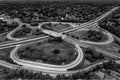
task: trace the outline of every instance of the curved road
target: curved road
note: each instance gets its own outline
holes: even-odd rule
[[[83,46],[90,46],[86,44],[83,43],[90,43],[92,42],[81,42],[68,37],[68,36],[55,32],[49,32],[53,34],[50,35],[58,35],[65,39],[66,40],[72,43],[74,43],[77,48],[79,53],[78,56],[75,61],[74,61],[70,64],[66,66],[59,66],[47,64],[39,63],[39,64],[36,62],[27,61],[18,59],[15,54],[17,50],[18,50],[20,46],[19,44],[23,44],[23,43],[36,41],[42,39],[47,38],[48,36],[36,38],[35,39],[23,40],[16,41],[12,43],[8,43],[6,44],[0,45],[0,49],[1,48],[7,47],[13,45],[17,45],[17,47],[11,52],[10,56],[13,60],[15,62],[21,65],[23,65],[23,68],[25,68],[33,70],[39,70],[44,72],[57,73],[69,73],[67,74],[78,72],[80,71],[89,69],[96,66],[97,65],[101,64],[102,62],[92,65],[84,69],[75,71],[67,71],[67,69],[74,67],[80,63],[82,61],[83,57],[83,53],[80,47],[79,48],[79,44],[81,46],[83,44]],[[97,18],[96,19],[86,23],[81,24],[77,26],[73,29],[62,32],[60,33],[63,33],[76,30],[80,29],[84,27],[89,27],[89,25],[93,25],[94,24],[100,20],[107,16],[119,8],[117,7],[116,7],[111,10],[107,12],[101,16]],[[106,34],[109,36],[109,40],[106,42],[104,44],[112,42],[113,40],[112,36],[108,33]],[[11,38],[11,35],[12,31],[11,33],[7,35],[7,37],[12,39],[14,38]],[[9,64],[0,63],[1,64],[7,65]],[[16,40],[18,39],[13,39],[15,40]],[[91,43],[93,44],[95,44],[95,43]],[[98,44],[97,42],[96,44]],[[109,52],[108,54],[110,54]]]
[[[103,42],[95,42],[89,41],[85,40],[87,41],[83,40],[80,40],[80,42],[85,43],[93,44],[97,45],[101,45],[108,44],[112,42],[113,42],[113,38],[111,34],[108,32],[103,32],[103,34],[107,35],[108,39],[107,41]],[[87,29],[81,29],[84,30],[89,30]]]
[[[92,25],[96,23],[100,20],[104,18],[112,13],[120,7],[116,7],[114,8],[109,11],[105,13],[99,17],[95,19],[88,22],[79,24],[78,22],[78,24],[72,23],[68,23],[66,24],[70,24],[73,28],[73,29],[68,30],[60,32],[63,33],[64,33],[76,30],[86,27],[89,27],[89,25]],[[17,29],[14,30],[7,35],[8,38],[12,40],[22,40],[19,38],[14,38],[10,35]],[[40,26],[37,28],[41,28],[42,25],[47,23],[49,22],[44,22],[38,25]],[[18,20],[17,21],[18,23],[22,25],[24,24]],[[50,22],[53,23],[59,23],[57,22]],[[62,22],[65,24],[66,22]],[[27,38],[23,38],[21,39],[25,39]]]
[[[40,63],[36,62],[23,60],[17,58],[15,54],[17,50],[21,47],[23,47],[18,45],[14,50],[13,48],[13,50],[10,55],[10,56],[12,60],[20,65],[29,66],[30,68],[30,66],[34,68],[37,67],[37,68],[51,70],[49,69],[54,70],[63,71],[67,71],[67,69],[77,66],[79,64],[79,62],[80,64],[83,59],[83,53],[80,47],[76,44],[75,45],[76,47],[78,52],[78,56],[77,56],[76,60],[75,60],[69,64],[65,65],[60,65],[62,66],[56,65],[54,65],[42,63],[38,62]]]

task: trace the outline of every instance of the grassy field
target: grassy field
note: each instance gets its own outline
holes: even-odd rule
[[[2,34],[0,34],[0,44],[6,42],[11,41],[13,40],[8,39],[7,36],[7,34],[10,32],[6,32]]]
[[[45,25],[44,23],[41,27],[44,29],[52,30],[58,32],[63,31],[69,29],[73,28],[72,27],[72,26],[66,23],[67,24],[59,23],[46,23]]]
[[[103,42],[108,40],[107,34],[106,36],[103,32],[99,31],[91,30],[80,30],[78,31],[77,31],[69,33],[69,37],[70,36],[77,39],[82,40],[90,41],[97,42]]]
[[[31,38],[41,36],[45,36],[45,34],[39,29],[38,28],[34,29],[31,28],[25,25],[22,25],[22,26],[11,34],[12,37],[15,38]]]
[[[67,42],[64,42],[64,41],[60,43],[58,42],[52,42],[52,43],[45,41],[37,43],[27,45],[20,48],[17,53],[19,57],[19,58],[26,59],[34,61],[39,61],[37,62],[42,61],[43,63],[54,64],[59,64],[57,65],[67,64],[74,60],[77,54],[75,56],[76,51],[74,46],[71,44]]]
[[[8,48],[0,49],[0,60],[2,60],[10,63],[15,64],[10,57],[10,55],[11,51],[15,48],[13,47]]]

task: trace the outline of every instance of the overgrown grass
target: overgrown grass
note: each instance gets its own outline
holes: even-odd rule
[[[8,62],[13,64],[17,64],[15,63],[14,63],[10,57],[10,55],[11,51],[15,48],[14,47],[10,47],[8,48],[0,49],[0,60]]]

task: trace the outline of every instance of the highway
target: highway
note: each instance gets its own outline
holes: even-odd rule
[[[8,46],[11,45],[9,46],[14,45],[26,42],[28,41],[37,40],[41,38],[46,38],[50,36],[47,36],[39,37],[31,39],[23,38],[21,39],[17,38],[13,38],[11,35],[15,30],[20,29],[18,28],[22,25],[24,24],[21,22],[17,22],[20,24],[21,24],[19,27],[14,30],[10,32],[7,36],[8,38],[14,40],[14,41],[7,42],[3,44],[0,45],[0,47]],[[119,8],[117,7],[114,8],[107,12],[102,15],[94,20],[92,20],[88,22],[78,25],[79,26],[72,29],[61,32],[59,33],[64,33],[73,31],[87,27],[89,27],[89,25],[93,25],[97,23],[96,22],[111,14],[111,13],[117,9]],[[39,28],[41,25],[40,23]],[[45,21],[44,23],[46,23]],[[42,22],[42,24],[43,24],[43,23]]]
[[[48,36],[44,36],[42,37],[35,38],[31,39],[27,39],[18,41],[13,41],[13,42],[1,45],[0,44],[0,48],[11,46],[14,46],[15,45],[28,43],[40,40],[48,38]]]
[[[106,55],[110,57],[112,57],[118,59],[120,56],[120,54],[115,54],[109,51],[94,45],[86,43],[83,43],[80,41],[70,37],[68,37],[64,39],[67,40],[69,42],[74,42],[79,45],[86,48],[89,47],[95,47],[96,51],[103,53],[105,54],[103,55]]]
[[[46,32],[46,30],[42,31],[50,35],[55,36],[60,36],[66,41],[76,44],[77,47],[79,51],[78,50],[79,54],[79,55],[82,54],[82,56],[79,56],[77,57],[75,61],[76,61],[74,64],[74,61],[71,63],[67,65],[62,66],[64,65],[60,66],[47,64],[34,62],[30,61],[21,60],[16,57],[15,54],[17,50],[18,48],[19,50],[19,46],[17,49],[17,47],[12,51],[10,56],[14,62],[19,63],[17,64],[23,65],[27,67],[35,68],[39,69],[43,69],[47,71],[52,70],[51,72],[55,72],[56,71],[57,72],[58,70],[60,74],[61,71],[61,73],[65,73],[67,71],[67,72],[71,73],[68,71],[67,70],[74,67],[78,65],[78,63],[79,65],[82,60],[83,59],[83,53],[79,46],[85,47],[92,47],[88,45],[86,46],[86,44],[81,43],[81,41],[76,40],[70,37],[64,35],[60,33],[55,32],[47,30]],[[98,50],[102,51],[99,49],[98,49]],[[110,41],[112,40],[107,40]],[[110,52],[109,54],[111,55]],[[109,39],[111,39],[110,37]],[[82,57],[81,59],[80,57],[81,57]],[[107,44],[107,41],[106,42]]]
[[[71,26],[76,26],[73,29],[67,30],[66,31],[63,31],[59,33],[67,33],[68,32],[74,31],[79,29],[81,29],[86,27],[89,27],[89,25],[93,25],[96,23],[100,20],[111,14],[111,13],[113,13],[114,11],[117,10],[119,7],[116,7],[110,10],[111,10],[103,14],[103,15],[100,16],[100,17],[96,18],[97,19],[91,20],[91,21],[85,23],[81,23],[81,24],[72,24],[72,23],[67,23],[67,24],[70,24]],[[11,32],[7,36],[8,38],[12,40],[17,41],[17,40],[20,41],[20,40],[23,40],[27,38],[22,38],[20,39],[20,38],[14,38],[11,35],[16,29]],[[38,28],[40,28],[41,29],[41,26],[49,22],[43,22],[43,23],[39,24]],[[19,21],[17,21],[19,24],[22,24],[20,26],[23,25],[23,23]],[[53,23],[57,23],[57,22],[53,22]],[[64,24],[66,24],[63,22]],[[52,23],[52,22],[51,22]],[[18,28],[17,28],[18,29]],[[48,37],[49,37],[49,36]]]
[[[30,61],[23,60],[19,59],[18,58],[15,54],[18,49],[23,46],[24,46],[25,43],[28,43],[37,41],[42,40],[48,38],[48,36],[39,37],[31,39],[21,38],[23,39],[12,38],[11,35],[14,31],[18,29],[19,27],[14,30],[7,35],[8,38],[14,40],[13,42],[9,42],[5,44],[0,45],[0,48],[5,48],[13,46],[16,46],[11,53],[10,56],[13,61],[20,65],[22,65],[22,68],[33,70],[46,72],[47,73],[59,74],[59,73],[63,74],[64,73],[69,74],[81,71],[90,69],[91,68],[96,66],[97,65],[102,64],[102,62],[92,65],[84,69],[73,71],[67,71],[67,70],[76,66],[81,63],[84,57],[82,56],[84,55],[82,49],[78,46],[87,47],[85,48],[90,47],[92,46],[89,44],[101,45],[108,44],[112,42],[113,40],[113,39],[112,35],[108,32],[104,32],[104,34],[106,34],[109,38],[106,42],[102,42],[100,44],[100,42],[98,43],[89,41],[77,40],[66,35],[61,34],[64,33],[73,31],[87,27],[88,27],[95,24],[100,20],[104,18],[112,13],[119,8],[117,7],[114,8],[97,18],[88,22],[81,24],[73,24],[74,28],[72,29],[61,32],[60,33],[48,30],[42,29],[41,30],[46,34],[57,37],[57,36],[61,36],[63,39],[64,40],[69,42],[73,44],[76,48],[78,52],[78,56],[77,56],[76,60],[75,60],[69,64],[65,65],[53,65],[49,64],[41,63]],[[120,57],[120,56],[104,50],[105,49],[102,49],[98,47],[96,47],[96,50],[105,53],[105,54],[110,56],[113,57],[117,58]],[[13,66],[6,63],[0,62],[0,64],[5,66],[8,67]],[[38,29],[39,28],[41,28],[40,26],[41,26],[45,23],[47,23],[45,22],[39,25]],[[106,62],[105,60],[104,62]]]
[[[74,28],[74,29],[67,30],[59,33],[66,33],[66,32],[71,32],[71,31],[74,31],[79,29],[85,28],[85,27],[89,27],[89,25],[94,25],[97,21],[101,20],[103,18],[111,14],[114,11],[119,8],[118,7],[116,7],[102,15],[94,20],[93,20],[89,22],[83,23],[84,24],[78,25],[79,26]],[[14,38],[11,35],[14,31],[17,30],[19,27],[18,28],[9,33],[7,36],[10,39],[14,40],[14,42],[8,42],[6,44],[0,45],[0,47],[9,46],[9,45],[13,45],[14,44],[16,45],[16,44],[23,43],[23,42],[32,41],[33,39],[30,39],[29,40],[25,38],[20,39],[20,38]],[[34,38],[34,40],[36,39],[37,41],[39,38]],[[40,28],[40,26],[43,26],[40,23],[39,28]],[[45,36],[45,38],[49,37],[49,36]],[[41,23],[44,24],[48,22]],[[40,37],[40,38],[42,38]],[[23,24],[22,25],[23,25]],[[20,26],[21,26],[21,25]],[[43,36],[44,37],[44,36]],[[89,43],[89,42],[88,43]],[[97,44],[97,43],[96,44]]]

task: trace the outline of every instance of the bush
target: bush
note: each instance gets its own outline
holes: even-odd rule
[[[58,49],[54,49],[53,52],[55,54],[59,54],[60,52],[60,50]]]

